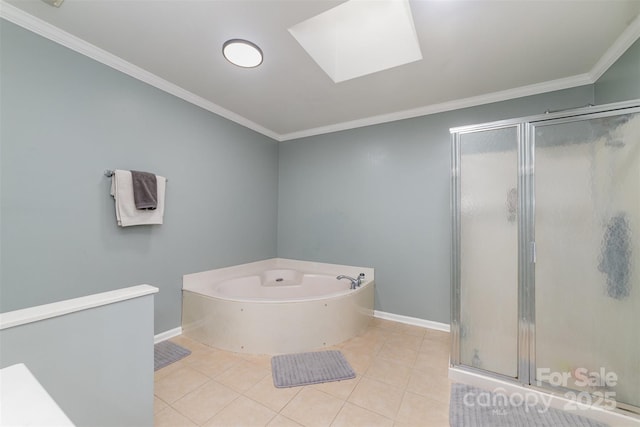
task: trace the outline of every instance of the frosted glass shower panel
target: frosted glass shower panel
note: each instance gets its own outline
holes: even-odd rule
[[[518,127],[507,127],[460,134],[460,140],[460,353],[460,360],[463,365],[467,365],[512,377],[517,377],[518,319],[518,220],[517,216],[518,196]]]
[[[589,117],[536,125],[533,130],[535,149],[535,235],[537,251],[535,298],[536,335],[534,380],[575,390],[575,394],[586,392],[582,400],[597,399],[606,393],[620,403],[640,406],[640,334],[637,327],[640,322],[640,169],[640,113],[624,114],[607,113]]]

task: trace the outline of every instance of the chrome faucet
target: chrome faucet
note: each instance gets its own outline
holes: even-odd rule
[[[361,285],[363,278],[364,280],[364,275],[362,272],[358,277],[357,279],[344,275],[340,275],[336,277],[337,280],[346,279],[350,280],[351,284],[350,289],[355,289]]]

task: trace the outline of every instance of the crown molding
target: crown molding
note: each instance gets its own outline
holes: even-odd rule
[[[628,26],[624,31],[604,54],[589,72],[592,82],[595,83],[628,49],[633,44],[640,38],[640,13]]]
[[[635,42],[640,38],[640,13],[628,26],[592,68],[586,73],[564,78],[492,93],[430,105],[422,107],[350,121],[279,135],[279,141],[286,141],[385,123],[481,105],[571,88],[595,83],[628,49]]]
[[[188,91],[170,82],[96,46],[87,42],[12,5],[0,0],[0,17],[72,50],[90,58],[141,81],[238,124],[255,131],[277,141],[281,140],[280,135],[244,117]]]
[[[640,15],[638,15],[602,56],[589,72],[569,77],[477,96],[440,103],[403,111],[386,114],[309,129],[280,135],[280,141],[286,141],[385,123],[466,108],[559,90],[567,89],[584,85],[593,84],[626,52],[628,48],[640,38]]]
[[[589,72],[564,78],[452,101],[349,121],[283,134],[275,132],[223,107],[190,92],[83,40],[64,31],[59,28],[31,15],[12,5],[0,0],[0,17],[88,57],[222,117],[255,131],[277,141],[286,141],[412,118],[492,103],[595,83],[624,53],[640,36],[640,15],[635,18],[592,68]]]
[[[281,141],[285,141],[369,126],[450,111],[492,103],[559,90],[585,85],[592,84],[592,79],[589,73],[574,76],[497,92],[425,106],[417,108],[350,121],[281,135]]]

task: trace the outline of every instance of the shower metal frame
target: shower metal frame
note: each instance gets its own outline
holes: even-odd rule
[[[537,127],[616,115],[616,113],[640,113],[640,99],[598,106],[592,106],[482,124],[451,128],[451,194],[450,205],[452,216],[451,232],[452,242],[451,273],[451,347],[450,366],[462,370],[492,378],[516,383],[546,392],[557,393],[560,389],[544,385],[536,386],[535,375],[536,364],[535,355],[535,266],[536,258],[535,235],[535,131]],[[518,180],[517,178],[518,205],[518,306],[517,347],[518,351],[517,374],[515,378],[494,372],[462,364],[460,352],[460,307],[461,299],[460,254],[461,250],[460,217],[460,137],[465,134],[516,127],[517,134]],[[640,408],[619,402],[617,408],[640,414]]]

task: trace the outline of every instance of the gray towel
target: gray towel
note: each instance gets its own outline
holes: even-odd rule
[[[156,175],[151,173],[131,170],[134,200],[136,209],[143,210],[155,210],[157,207],[157,184]]]

